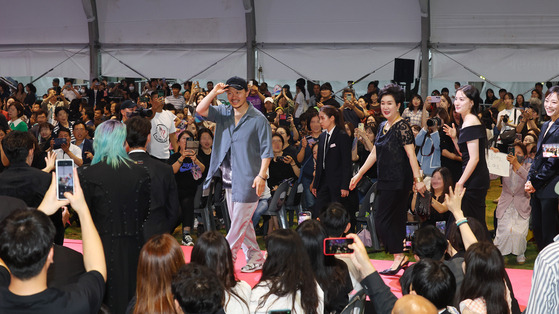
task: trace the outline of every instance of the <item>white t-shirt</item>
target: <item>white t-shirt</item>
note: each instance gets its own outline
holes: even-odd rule
[[[55,149],[54,151],[56,154],[56,160],[66,160],[73,159],[63,151],[62,148],[58,148],[60,149]],[[72,154],[81,159],[82,159],[82,152],[81,148],[75,145],[70,143],[69,149]],[[74,167],[79,167],[75,164],[74,162]]]
[[[64,88],[61,93],[63,94],[66,99],[71,102],[73,100],[77,98],[76,94],[71,90],[68,90]]]
[[[299,106],[298,106],[294,116],[297,118],[299,118],[301,114],[305,112],[307,109],[307,102],[302,92],[301,92],[297,94],[295,101]]]
[[[251,286],[244,281],[239,281],[232,290],[240,296],[243,300],[239,300],[237,296],[230,294],[226,291],[225,296],[224,311],[227,313],[250,314],[248,306],[250,304]],[[241,301],[244,300],[245,302]]]
[[[269,292],[269,288],[264,282],[262,284],[255,286],[252,291],[250,299],[250,313],[265,314],[272,310],[281,310],[290,309],[293,314],[304,314],[304,312],[301,303],[302,303],[300,291],[297,291],[294,308],[292,308],[292,299],[291,295],[279,298],[275,294],[268,297],[263,307],[257,308],[261,297],[265,295]],[[317,291],[319,299],[319,305],[318,303],[317,313],[324,313],[324,293],[317,282]]]
[[[169,135],[176,132],[174,121],[176,117],[174,114],[167,110],[163,110],[162,112],[155,113],[155,115],[151,121],[151,140],[148,145],[147,149],[149,154],[159,159],[167,159],[170,157],[169,144]]]

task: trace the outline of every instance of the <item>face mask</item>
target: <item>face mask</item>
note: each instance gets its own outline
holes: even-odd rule
[[[130,91],[134,91],[134,86],[130,86],[129,89]]]
[[[519,163],[523,163],[524,159],[525,161],[525,156],[516,156],[517,160]]]

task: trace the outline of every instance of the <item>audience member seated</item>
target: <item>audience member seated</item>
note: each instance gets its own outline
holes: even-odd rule
[[[411,278],[411,284],[408,288],[411,294],[416,294],[424,297],[432,303],[441,314],[457,314],[459,313],[453,305],[457,283],[453,274],[448,266],[437,260],[433,260],[428,258],[424,258],[414,265],[413,272]]]
[[[200,236],[191,253],[191,263],[194,263],[205,266],[214,271],[222,285],[224,289],[225,298],[223,306],[225,313],[231,313],[238,314],[249,313],[249,306],[251,291],[251,286],[244,281],[238,280],[235,275],[235,271],[230,248],[228,243],[224,236],[218,231],[207,231]]]
[[[74,161],[75,167],[79,167],[83,164],[82,153],[81,149],[77,146],[71,143],[70,130],[64,127],[58,128],[57,138],[66,140],[65,142],[61,143],[61,147],[59,148],[54,149],[55,146],[55,141],[53,138],[51,141],[51,147],[55,150],[53,150],[56,154],[56,159],[61,160],[66,159],[70,159]]]
[[[174,177],[172,167],[160,161],[150,157],[146,151],[148,143],[151,139],[150,131],[151,129],[151,123],[148,119],[136,116],[131,118],[126,121],[126,141],[129,152],[129,157],[139,165],[146,167],[150,174],[151,185],[150,212],[148,217],[143,226],[144,239],[148,239],[157,234],[169,233],[174,229],[178,221],[179,215],[179,205],[177,187]]]
[[[76,173],[74,169],[75,194],[65,193],[66,200],[61,201],[57,200],[56,178],[53,173],[51,184],[38,210],[16,210],[0,223],[0,312],[5,313],[60,313],[97,313],[101,306],[101,302],[104,292],[106,275],[105,260],[101,241],[94,225]],[[55,229],[47,215],[57,212],[60,207],[69,204],[75,210],[80,218],[83,242],[83,259],[87,272],[79,278],[78,283],[67,285],[63,289],[55,288],[47,288],[47,272],[49,267],[53,262],[53,245]]]
[[[93,141],[87,138],[88,130],[86,126],[83,121],[78,120],[74,123],[73,128],[73,132],[75,139],[72,143],[73,144],[81,149],[82,153],[81,158],[84,164],[90,164],[93,158],[94,154],[93,145]]]
[[[174,313],[175,307],[173,300],[173,294],[171,288],[173,278],[178,271],[185,263],[183,251],[177,241],[170,234],[158,234],[149,239],[141,249],[138,263],[136,293],[128,306],[126,313],[132,313],[136,314],[145,313]]]
[[[353,289],[353,287],[347,265],[342,261],[330,255],[324,255],[324,240],[328,235],[321,221],[312,219],[303,222],[297,228],[297,232],[301,238],[304,247],[309,257],[314,275],[316,280],[324,292],[324,305],[325,313],[338,313],[342,311],[349,301],[348,295]]]
[[[226,314],[223,310],[223,305],[225,296],[223,287],[220,282],[215,272],[204,266],[194,263],[190,263],[181,267],[175,276],[172,283],[172,291],[175,299],[175,309],[178,314],[188,313]]]
[[[289,309],[294,313],[320,314],[324,312],[324,293],[314,278],[309,259],[298,234],[290,229],[279,229],[268,236],[266,243],[268,255],[264,264],[260,280],[254,287],[251,294],[250,313],[261,312],[267,313],[272,310],[280,310]]]
[[[110,120],[99,125],[95,132],[94,148],[96,153],[90,166],[80,167],[80,175],[87,203],[89,204],[94,222],[99,231],[106,257],[108,271],[106,292],[104,301],[114,313],[124,313],[130,300],[135,295],[137,265],[140,251],[145,241],[143,235],[143,226],[149,212],[150,194],[150,179],[148,171],[143,167],[135,164],[128,156],[125,150],[126,128],[120,121]]]
[[[528,314],[549,313],[559,313],[559,296],[556,289],[559,285],[558,262],[557,256],[559,256],[559,236],[556,236],[553,243],[552,243],[547,246],[539,253],[534,265],[534,271],[532,276],[531,289],[527,307],[524,313]]]
[[[410,313],[419,314],[434,314],[438,313],[436,307],[425,298],[421,296],[417,295],[406,295],[397,301],[392,311],[392,314],[406,314]]]
[[[37,207],[43,198],[49,186],[51,178],[48,174],[38,169],[30,167],[33,161],[35,147],[32,135],[28,132],[12,131],[2,139],[2,148],[4,155],[9,162],[9,166],[0,174],[0,195],[9,196],[21,199],[30,207]],[[64,237],[64,228],[62,222],[62,213],[59,211],[52,215],[51,219],[56,229],[55,243],[62,245]]]

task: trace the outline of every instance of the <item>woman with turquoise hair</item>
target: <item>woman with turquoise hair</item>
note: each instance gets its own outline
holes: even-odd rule
[[[99,125],[95,132],[94,148],[95,154],[91,165],[79,168],[80,179],[87,203],[103,244],[107,266],[107,284],[104,303],[108,305],[113,313],[124,313],[130,299],[134,296],[136,284],[136,270],[140,250],[146,239],[142,235],[143,225],[149,214],[150,190],[150,180],[148,171],[144,167],[137,165],[129,158],[125,149],[126,127],[121,121],[109,120]]]

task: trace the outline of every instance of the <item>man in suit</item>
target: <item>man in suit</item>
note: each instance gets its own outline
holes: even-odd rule
[[[325,131],[319,137],[319,142],[315,175],[313,183],[313,193],[317,198],[313,211],[313,216],[318,217],[331,202],[342,202],[342,198],[346,198],[349,194],[349,185],[351,177],[351,140],[345,131],[345,127],[339,110],[332,106],[322,106],[319,116],[321,126]]]
[[[74,123],[73,128],[73,132],[75,139],[72,143],[80,148],[82,152],[81,159],[82,157],[83,164],[90,164],[93,158],[94,153],[93,146],[93,141],[86,138],[88,131],[86,127],[84,121],[79,120]]]
[[[91,82],[91,84],[90,89],[86,89],[86,95],[88,98],[88,104],[90,108],[96,108],[97,106],[100,102],[103,97],[104,99],[104,94],[102,90],[100,90],[100,84],[98,79],[94,78]]]
[[[169,233],[175,227],[179,217],[179,206],[177,186],[171,166],[152,158],[147,154],[146,149],[151,137],[150,133],[151,127],[151,123],[149,119],[143,118],[137,116],[127,120],[127,135],[126,140],[130,158],[134,160],[137,164],[142,165],[148,169],[151,180],[151,198],[150,213],[144,226],[144,235],[146,241],[155,234]]]
[[[557,220],[558,196],[554,190],[555,186],[559,180],[559,157],[543,157],[544,148],[543,145],[548,144],[555,144],[559,143],[559,108],[559,86],[553,86],[548,91],[548,95],[545,100],[544,105],[547,114],[551,119],[543,124],[537,146],[537,151],[530,169],[525,187],[525,191],[532,194],[530,204],[532,208],[532,217],[534,235],[539,251],[552,242],[557,233]]]
[[[2,140],[2,144],[4,156],[8,159],[9,165],[0,175],[0,195],[9,196],[21,199],[30,207],[38,207],[42,200],[51,182],[51,176],[47,173],[30,166],[33,160],[34,154],[34,138],[29,132],[12,131]],[[62,222],[62,213],[60,210],[50,217],[56,229],[55,243],[62,245],[64,237],[64,228]]]

